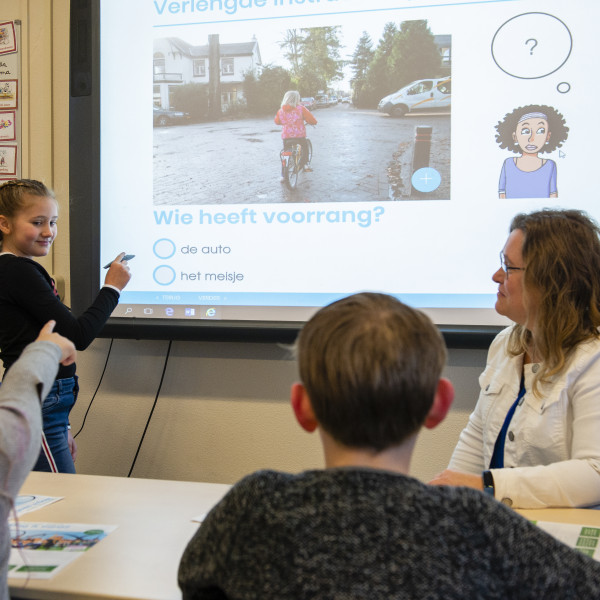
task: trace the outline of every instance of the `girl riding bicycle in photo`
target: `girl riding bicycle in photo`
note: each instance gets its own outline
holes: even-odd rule
[[[312,171],[312,168],[306,163],[309,152],[307,143],[305,122],[316,126],[317,121],[310,111],[303,106],[300,102],[300,95],[298,91],[290,90],[285,93],[281,105],[274,119],[275,123],[282,126],[282,137],[284,144],[284,149],[289,149],[294,143],[299,143],[302,148],[300,167],[306,172]]]

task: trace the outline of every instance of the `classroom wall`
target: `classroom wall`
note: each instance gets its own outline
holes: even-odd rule
[[[162,387],[140,452],[132,476],[231,483],[255,469],[269,468],[295,471],[321,467],[323,463],[317,434],[308,435],[295,424],[288,401],[290,384],[297,379],[296,366],[287,349],[274,344],[205,342],[172,342],[168,359],[169,343],[164,341],[98,340],[82,356],[78,364],[82,391],[72,418],[73,428],[77,430],[102,377],[102,383],[89,411],[83,431],[78,438],[81,453],[76,466],[81,473],[128,475],[162,378]],[[413,462],[413,473],[425,482],[445,467],[460,431],[466,422],[477,395],[477,378],[485,359],[485,352],[474,350],[451,350],[446,374],[455,384],[457,395],[454,407],[446,421],[434,430],[425,430],[417,445]]]
[[[22,163],[22,176],[40,179],[55,188],[61,209],[60,226],[61,234],[55,243],[52,254],[40,261],[51,272],[57,273],[60,279],[68,273],[68,117],[69,0],[0,0],[0,21],[22,20],[20,49],[21,62],[20,93],[19,103],[22,117],[22,142],[19,151]]]
[[[97,339],[78,359],[81,393],[71,419],[75,434],[86,421],[77,439],[80,452],[75,465],[80,473],[143,477],[230,483],[255,469],[270,468],[294,471],[323,466],[318,436],[305,433],[295,424],[287,401],[290,384],[297,378],[296,367],[287,349],[275,344],[211,342],[174,342]],[[59,233],[51,256],[43,264],[58,279],[64,281],[67,298],[73,282],[69,282],[68,183],[68,76],[69,0],[1,0],[0,21],[18,18],[23,21],[23,104],[23,177],[40,178],[55,189],[60,205]],[[448,419],[435,430],[425,431],[417,444],[412,472],[425,482],[445,467],[456,440],[477,398],[477,378],[485,363],[484,351],[451,349],[445,375],[454,382],[458,395]],[[146,434],[138,454],[138,444]]]

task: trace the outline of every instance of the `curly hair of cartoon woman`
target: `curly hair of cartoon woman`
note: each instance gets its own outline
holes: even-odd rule
[[[531,104],[516,108],[511,112],[506,114],[503,120],[499,121],[495,128],[498,132],[495,139],[501,148],[517,153],[521,152],[519,145],[515,143],[514,134],[517,128],[518,123],[522,120],[523,116],[530,114],[543,114],[546,118],[551,135],[543,148],[538,152],[549,153],[560,147],[567,140],[569,129],[566,125],[564,116],[553,107],[546,105]]]

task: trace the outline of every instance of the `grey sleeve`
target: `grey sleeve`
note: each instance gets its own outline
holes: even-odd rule
[[[252,574],[245,573],[241,563],[245,562],[235,558],[237,548],[245,552],[245,544],[239,539],[239,525],[244,522],[248,509],[248,498],[244,480],[235,485],[209,513],[185,549],[179,566],[178,581],[182,594],[183,600],[226,600],[228,597],[226,592],[227,584],[232,581],[236,582],[247,576],[247,581],[253,581]]]
[[[0,387],[0,482],[3,492],[15,498],[21,485],[37,459],[40,450],[42,425],[41,412],[41,402],[50,389],[56,375],[61,354],[60,348],[51,342],[33,342],[26,347],[21,356],[12,366],[5,376]]]

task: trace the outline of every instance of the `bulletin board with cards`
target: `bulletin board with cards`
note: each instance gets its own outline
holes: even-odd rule
[[[19,178],[21,169],[20,142],[21,142],[20,83],[20,21],[19,20],[0,22],[0,182]]]

